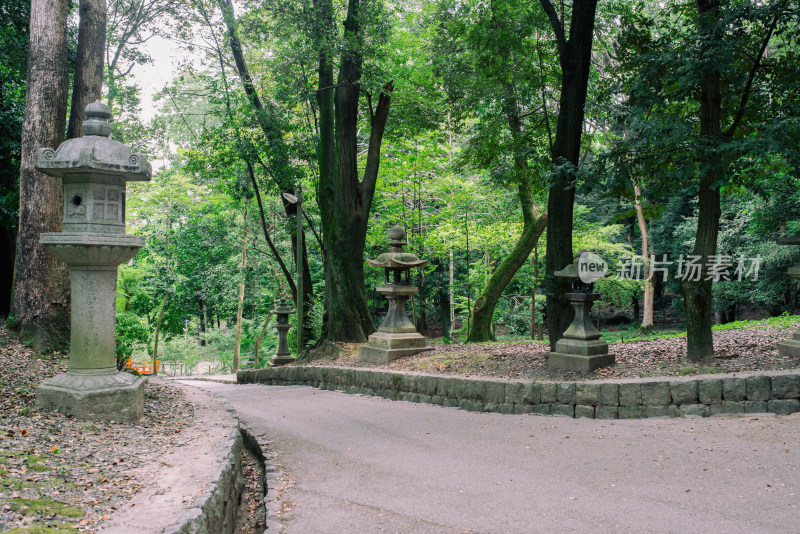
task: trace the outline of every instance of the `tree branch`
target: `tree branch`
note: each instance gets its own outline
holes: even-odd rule
[[[722,136],[726,138],[731,138],[738,127],[742,117],[751,92],[753,82],[756,74],[760,66],[761,59],[762,59],[772,35],[782,14],[783,8],[788,0],[784,0],[778,9],[768,29],[749,74],[742,96],[740,103],[737,109],[735,117],[730,127]]]
[[[559,58],[563,62],[565,58],[566,39],[563,26],[554,7],[550,1],[551,0],[540,0],[540,3],[547,15],[553,28],[558,46]]]
[[[380,95],[375,113],[371,121],[371,128],[366,165],[363,179],[359,185],[362,203],[359,208],[365,224],[369,214],[373,197],[378,173],[380,158],[380,149],[391,102],[391,93],[394,88],[392,79],[383,88]]]

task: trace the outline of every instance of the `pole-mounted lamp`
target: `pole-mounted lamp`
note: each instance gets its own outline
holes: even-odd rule
[[[303,348],[303,252],[302,245],[303,227],[302,216],[303,218],[302,205],[303,199],[301,185],[298,183],[296,187],[297,196],[287,193],[283,193],[282,196],[288,203],[296,205],[297,209],[296,220],[297,218],[296,257],[296,264],[297,268],[296,281],[296,290],[297,294],[296,298],[297,324],[297,357],[299,357]]]

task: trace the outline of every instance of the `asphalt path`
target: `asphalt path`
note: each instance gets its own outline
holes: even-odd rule
[[[269,532],[306,533],[395,533],[664,532],[800,532],[800,415],[602,421],[530,415],[485,414],[297,386],[290,387],[192,382],[194,386],[225,396],[251,433],[265,436],[282,475],[270,498],[280,499],[281,511],[272,520]]]

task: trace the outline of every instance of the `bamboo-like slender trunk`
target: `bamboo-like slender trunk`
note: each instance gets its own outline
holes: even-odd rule
[[[646,330],[651,329],[654,325],[654,286],[651,276],[652,267],[650,263],[650,256],[653,254],[649,247],[649,241],[647,225],[642,206],[642,194],[640,186],[634,181],[634,197],[637,220],[641,235],[641,256],[644,263],[644,311],[641,326],[642,330]]]
[[[234,355],[232,365],[232,373],[236,374],[239,370],[242,327],[243,311],[243,303],[245,284],[244,280],[247,258],[247,217],[249,200],[246,200],[245,203],[241,250],[240,278],[237,312],[237,320],[235,342]]]

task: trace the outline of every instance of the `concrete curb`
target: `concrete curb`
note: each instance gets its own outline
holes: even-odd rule
[[[667,377],[561,382],[500,380],[329,366],[284,366],[238,372],[237,383],[261,383],[275,385],[308,385],[323,389],[378,396],[389,399],[433,404],[472,411],[523,414],[528,413],[578,418],[621,419],[767,413],[786,415],[800,411],[800,371],[755,372],[672,378]]]
[[[135,534],[148,533],[171,534],[232,534],[236,528],[236,518],[244,485],[242,478],[241,454],[243,449],[243,440],[236,414],[222,398],[194,388],[183,386],[187,395],[195,405],[195,419],[191,428],[187,430],[187,442],[165,455],[160,466],[154,466],[157,477],[145,490],[136,495],[130,504],[116,512],[101,531],[104,534]]]

